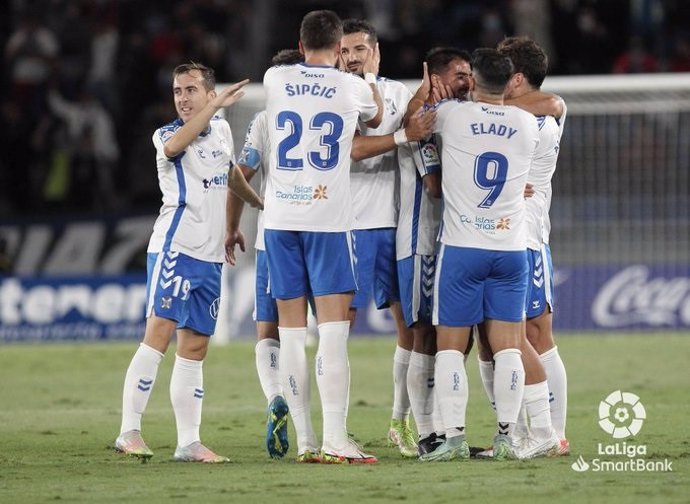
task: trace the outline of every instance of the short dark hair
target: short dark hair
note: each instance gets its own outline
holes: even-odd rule
[[[445,70],[449,63],[456,59],[460,59],[471,64],[472,57],[469,52],[453,47],[435,47],[428,51],[425,56],[425,60],[427,63],[429,74],[433,73],[438,74]]]
[[[365,33],[368,37],[373,46],[378,40],[377,34],[375,28],[368,21],[361,19],[350,18],[343,21],[343,31],[345,35],[356,33]]]
[[[303,19],[300,28],[300,41],[305,49],[314,50],[329,49],[334,47],[341,41],[343,34],[343,29],[342,22],[335,12],[328,10],[310,11]]]
[[[178,65],[173,71],[173,79],[182,74],[187,74],[194,70],[199,71],[203,79],[202,84],[207,91],[211,91],[215,89],[216,82],[215,73],[213,69],[197,62],[189,61],[191,62]]]
[[[531,86],[537,89],[540,88],[546,76],[548,67],[548,57],[542,48],[533,40],[525,36],[511,37],[505,39],[498,44],[497,48],[500,53],[510,58],[515,68],[515,71],[523,74]]]
[[[495,49],[489,48],[479,48],[474,51],[472,55],[472,61],[473,75],[475,80],[476,86],[491,94],[503,94],[508,83],[514,72],[514,67],[509,57],[502,54]]]
[[[303,62],[304,58],[303,54],[297,49],[284,49],[279,51],[273,56],[271,61],[272,65],[291,65]]]

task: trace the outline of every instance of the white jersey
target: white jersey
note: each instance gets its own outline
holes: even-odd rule
[[[248,167],[256,172],[261,171],[260,196],[265,197],[267,178],[267,164],[270,154],[267,123],[266,120],[266,110],[256,113],[248,127],[244,144],[239,158],[238,163]],[[264,237],[264,216],[263,211],[259,211],[257,222],[257,234],[255,244],[255,250],[265,250]]]
[[[354,229],[371,229],[393,227],[397,225],[398,200],[398,153],[396,148],[381,155],[355,162],[351,166],[351,186],[355,217]],[[395,132],[400,128],[412,94],[403,83],[378,77],[377,86],[384,104],[384,112],[381,124],[376,128],[368,128],[365,124],[360,124],[360,133],[365,136],[386,135]]]
[[[271,67],[264,76],[264,87],[267,99],[266,106],[270,146],[270,167],[265,199],[264,224],[266,229],[305,231],[339,232],[352,230],[354,216],[350,185],[350,156],[352,141],[358,120],[368,121],[375,117],[378,111],[370,86],[360,77],[325,66],[314,66],[302,63],[293,65]]]
[[[540,142],[528,176],[528,182],[534,186],[535,195],[526,200],[527,247],[533,250],[541,250],[542,243],[548,243],[548,237],[550,229],[549,211],[552,193],[552,186],[551,182],[556,166],[565,117],[565,109],[560,121],[551,116],[537,116]]]
[[[550,215],[550,211],[552,196],[552,185],[549,184],[546,196],[546,203],[544,215],[544,221],[542,241],[546,244],[549,244],[549,239],[551,227]],[[563,133],[567,110],[565,103],[563,103],[563,112],[560,118],[556,120],[560,129],[559,142],[555,150],[554,165],[554,170],[557,160],[557,156],[560,151],[560,139]]]
[[[401,260],[415,254],[422,255],[434,255],[436,251],[436,243],[440,222],[442,204],[441,199],[433,197],[426,192],[423,180],[424,176],[441,171],[440,162],[433,136],[431,141],[413,142],[398,147],[398,153],[400,168],[400,206],[398,224],[396,232],[396,246],[397,260]]]
[[[444,208],[440,239],[442,243],[454,246],[503,251],[526,250],[526,236],[524,226],[524,191],[530,167],[539,143],[539,134],[536,117],[514,106],[501,106],[478,102],[460,102],[452,100],[441,103],[438,108],[435,130],[441,137],[442,166],[443,170],[442,185]]]
[[[152,138],[155,147],[159,182],[163,203],[148,246],[148,252],[177,251],[199,260],[218,263],[224,261],[224,232],[226,225],[226,201],[229,171],[234,162],[233,140],[229,124],[221,117],[213,117],[209,129],[202,133],[182,152],[173,158],[166,157],[162,146],[185,124],[179,119],[155,131]]]

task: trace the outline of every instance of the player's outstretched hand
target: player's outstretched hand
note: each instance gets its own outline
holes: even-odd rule
[[[241,251],[245,253],[245,240],[243,234],[240,230],[235,230],[237,231],[227,233],[225,241],[225,258],[228,263],[233,266],[236,265],[235,246],[238,245]]]
[[[245,80],[238,82],[227,87],[218,93],[211,103],[216,107],[221,108],[230,106],[239,100],[245,93],[240,89],[250,82],[249,79],[245,79]]]
[[[418,100],[422,102],[427,102],[429,99],[431,91],[431,81],[429,76],[427,63],[423,61],[423,77],[422,82],[416,92],[413,98]]]
[[[432,134],[436,118],[436,112],[432,110],[427,110],[421,109],[411,116],[410,119],[405,127],[405,134],[409,142],[421,140],[427,138]]]

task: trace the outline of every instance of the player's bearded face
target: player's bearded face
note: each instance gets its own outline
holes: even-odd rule
[[[367,34],[363,33],[353,33],[342,36],[341,45],[341,53],[340,51],[341,68],[351,73],[363,75],[363,66],[367,59],[373,57],[374,48],[369,43]]]
[[[446,69],[447,70],[440,75],[443,84],[450,86],[452,89],[454,97],[461,99],[466,99],[470,86],[470,81],[472,72],[470,64],[464,60],[456,59],[451,61]]]

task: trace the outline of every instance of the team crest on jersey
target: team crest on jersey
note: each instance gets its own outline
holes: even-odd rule
[[[327,186],[323,185],[319,185],[314,189],[313,199],[317,200],[324,199],[328,199],[327,192]]]

